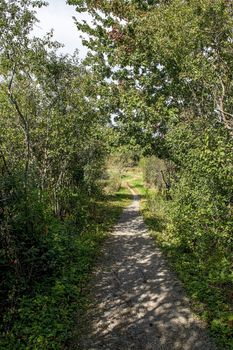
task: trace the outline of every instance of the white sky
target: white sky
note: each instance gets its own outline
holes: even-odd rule
[[[91,18],[86,14],[81,14],[75,11],[75,7],[66,4],[66,0],[46,0],[50,4],[48,6],[37,10],[37,17],[40,22],[36,26],[33,32],[35,36],[41,37],[43,36],[52,29],[54,29],[54,39],[66,46],[60,49],[59,48],[59,52],[67,54],[72,54],[76,48],[79,50],[79,55],[81,58],[85,57],[87,50],[82,44],[80,37],[80,31],[79,33],[72,17],[75,16],[79,20],[87,20]]]

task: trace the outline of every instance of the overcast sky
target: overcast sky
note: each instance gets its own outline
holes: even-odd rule
[[[80,57],[84,57],[86,53],[86,49],[82,45],[80,37],[80,34],[77,29],[71,16],[74,16],[80,20],[84,19],[87,20],[89,15],[81,14],[77,13],[74,6],[67,5],[65,0],[46,0],[50,5],[37,10],[38,16],[37,16],[40,21],[36,26],[34,30],[34,35],[40,37],[47,33],[53,28],[54,30],[54,39],[65,45],[65,47],[60,49],[60,52],[65,53],[72,54],[76,48],[80,53]]]

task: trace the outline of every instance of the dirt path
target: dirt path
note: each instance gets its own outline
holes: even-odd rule
[[[215,346],[208,337],[202,324],[192,314],[189,308],[189,301],[185,296],[180,282],[176,278],[168,269],[159,249],[155,247],[153,240],[149,237],[145,226],[139,212],[139,199],[135,194],[133,202],[123,213],[112,235],[105,244],[103,257],[93,279],[91,286],[93,301],[93,305],[87,316],[86,323],[88,334],[84,336],[78,348],[82,350],[131,350],[176,350],[215,350]]]

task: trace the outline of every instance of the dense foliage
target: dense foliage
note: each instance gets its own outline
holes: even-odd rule
[[[175,184],[173,179],[169,191],[167,187],[169,183],[169,173],[166,169],[167,165],[164,161],[153,156],[143,160],[142,165],[146,187],[146,200],[143,205],[143,212],[146,222],[157,242],[165,252],[169,261],[183,282],[188,293],[191,297],[193,309],[209,324],[212,335],[216,337],[220,349],[232,349],[232,279],[231,256],[232,252],[231,241],[231,218],[226,208],[227,192],[217,192],[215,188],[217,180],[216,175],[214,181],[207,182],[206,178],[197,167],[199,177],[188,169],[179,173],[179,182]],[[169,169],[173,168],[174,164],[169,164]],[[213,161],[212,176],[215,167]],[[214,201],[210,200],[215,196]]]
[[[0,7],[0,57],[1,63],[0,84],[0,174],[0,257],[1,279],[0,290],[1,340],[0,347],[6,349],[58,349],[69,337],[74,314],[79,306],[80,295],[83,284],[82,280],[89,269],[104,231],[103,222],[111,224],[111,215],[107,216],[94,203],[100,196],[100,179],[103,172],[106,153],[106,133],[103,129],[105,122],[104,112],[100,113],[97,103],[98,83],[92,70],[79,63],[76,54],[72,57],[57,55],[56,50],[59,46],[49,33],[44,39],[32,38],[31,31],[36,20],[33,8],[44,5],[42,1],[20,0],[16,1],[2,1]]]
[[[1,237],[0,258],[2,279],[0,285],[2,334],[10,348],[46,349],[50,347],[56,349],[69,337],[73,300],[79,298],[82,285],[79,279],[86,274],[99,241],[99,226],[105,217],[97,212],[96,202],[100,195],[100,179],[103,173],[105,158],[111,149],[120,145],[133,154],[134,161],[141,154],[160,157],[155,166],[150,160],[146,167],[146,180],[164,193],[170,222],[168,237],[179,253],[180,265],[196,263],[191,272],[197,280],[201,274],[205,285],[210,285],[210,290],[225,293],[227,305],[222,314],[208,314],[208,320],[215,334],[225,333],[225,348],[230,348],[230,330],[232,323],[230,304],[232,300],[232,210],[233,168],[232,164],[233,126],[232,42],[233,8],[231,2],[223,0],[171,0],[143,1],[69,0],[68,3],[76,5],[78,11],[91,13],[93,20],[91,24],[77,22],[77,27],[89,36],[83,41],[90,51],[82,64],[75,54],[71,57],[57,55],[58,42],[53,42],[51,33],[43,39],[32,38],[31,32],[36,20],[34,9],[44,5],[44,1],[28,0],[2,0],[0,6],[0,131],[0,230]],[[25,324],[27,318],[31,326]]]

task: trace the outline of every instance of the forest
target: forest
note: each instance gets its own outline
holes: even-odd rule
[[[76,20],[77,29],[83,32],[83,43],[88,49],[87,55],[82,61],[76,51],[72,56],[57,53],[61,44],[54,40],[52,32],[39,39],[31,34],[37,21],[36,10],[47,4],[43,0],[1,0],[0,5],[0,282],[0,350],[30,350],[71,349],[77,318],[88,309],[88,300],[85,289],[102,246],[116,222],[122,210],[130,201],[130,194],[122,183],[124,179],[142,195],[141,211],[156,243],[163,252],[171,267],[178,275],[192,301],[193,309],[208,325],[209,331],[221,350],[233,349],[233,274],[232,270],[233,188],[233,4],[226,0],[67,0],[67,6],[75,4],[77,13],[88,13],[93,17],[90,23]],[[142,172],[143,178],[139,184],[128,175],[133,168]]]

